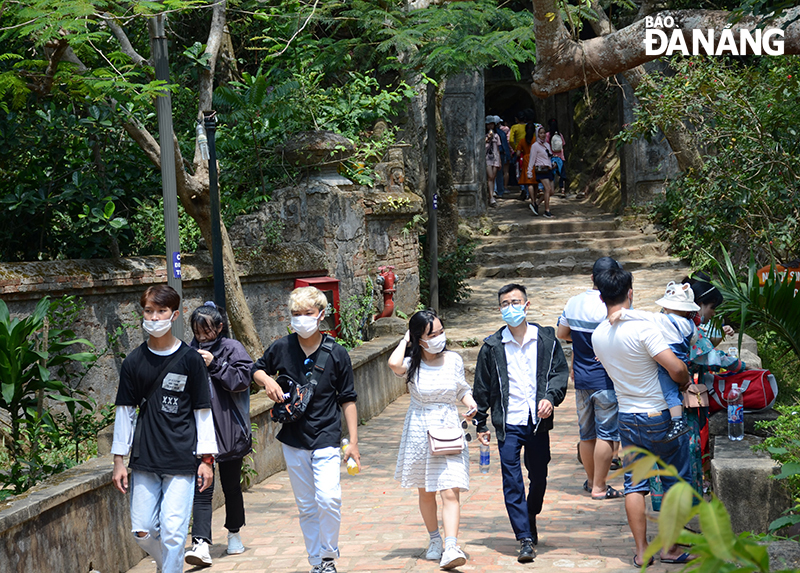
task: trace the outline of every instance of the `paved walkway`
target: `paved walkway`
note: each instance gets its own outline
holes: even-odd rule
[[[556,411],[556,427],[551,434],[552,460],[544,510],[540,517],[538,556],[533,564],[523,565],[516,562],[517,545],[503,505],[497,450],[493,448],[491,470],[487,476],[479,473],[477,447],[471,446],[471,489],[462,495],[462,517],[459,543],[470,559],[459,571],[530,571],[555,572],[576,569],[582,572],[605,571],[634,571],[631,561],[633,541],[626,523],[622,500],[592,501],[581,487],[585,476],[575,457],[577,434],[574,393],[570,390],[564,403]],[[340,572],[374,572],[397,571],[424,573],[439,571],[438,564],[419,558],[427,545],[427,535],[418,512],[416,491],[400,488],[393,478],[397,448],[408,399],[407,394],[393,403],[379,416],[360,428],[360,445],[364,467],[360,475],[352,477],[342,470],[343,514],[340,542],[341,558],[337,566]],[[208,571],[245,571],[263,573],[301,573],[309,570],[290,485],[286,472],[280,472],[245,492],[248,525],[241,532],[247,551],[237,556],[225,555],[224,509],[214,512],[213,531],[217,544],[212,547],[213,567]],[[152,573],[156,567],[147,557],[130,573]],[[653,572],[679,571],[680,567],[659,565],[647,569]],[[621,487],[621,478],[611,481],[615,487]],[[197,571],[201,569],[186,566],[186,571]]]

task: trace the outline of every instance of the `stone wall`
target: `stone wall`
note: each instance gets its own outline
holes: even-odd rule
[[[86,572],[93,568],[105,573],[122,572],[132,568],[145,556],[133,539],[130,530],[129,497],[118,492],[111,483],[113,459],[109,454],[75,467],[0,505],[0,572],[9,573]],[[359,420],[368,420],[377,415],[390,403],[407,391],[404,380],[394,375],[388,367],[388,359],[400,337],[384,337],[364,344],[350,353],[353,364]],[[251,399],[251,419],[257,426],[253,466],[257,473],[254,484],[285,468],[280,443],[274,438],[279,428],[268,419],[272,402],[261,392]],[[112,436],[109,431],[104,434],[98,449],[108,452]],[[221,488],[215,488],[214,507],[222,506]]]
[[[298,186],[277,191],[273,201],[255,213],[241,218],[230,228],[243,289],[264,346],[286,334],[289,317],[286,302],[297,277],[329,276],[339,279],[341,301],[363,292],[367,276],[376,279],[378,266],[393,265],[399,280],[395,297],[395,308],[410,314],[419,300],[418,260],[419,248],[416,234],[405,232],[404,225],[423,208],[420,197],[402,190],[402,173],[393,175],[390,168],[386,173],[387,181],[377,189],[348,186],[341,188],[310,179]],[[73,328],[77,336],[87,338],[99,349],[105,348],[108,334],[121,327],[123,331],[117,350],[104,356],[81,384],[100,404],[112,402],[115,396],[121,357],[143,342],[139,301],[140,295],[147,286],[166,282],[165,257],[135,257],[115,260],[79,260],[0,264],[0,295],[15,316],[29,314],[43,296],[77,295],[85,306]],[[213,296],[212,271],[209,252],[182,255],[183,292],[182,311],[187,341],[192,338],[187,319],[194,309]],[[272,224],[283,228],[278,244],[268,243],[263,231]],[[376,296],[377,305],[382,307],[382,298]]]

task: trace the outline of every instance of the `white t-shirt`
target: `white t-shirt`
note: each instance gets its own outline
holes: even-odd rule
[[[522,345],[517,342],[507,326],[502,333],[502,340],[505,351],[509,381],[509,402],[506,423],[510,425],[526,426],[530,415],[535,425],[537,421],[537,371],[538,349],[538,329],[535,325],[528,323]]]
[[[670,348],[657,326],[649,322],[637,320],[619,322],[613,326],[606,320],[597,327],[592,336],[592,342],[595,353],[613,382],[620,413],[644,413],[661,411],[667,408],[658,379],[658,364],[653,357]]]
[[[690,319],[677,315],[670,315],[664,312],[656,313],[641,310],[627,309],[623,309],[621,316],[621,320],[647,320],[658,326],[668,344],[681,344],[687,336],[691,336],[691,344],[697,341],[697,330],[694,324]]]

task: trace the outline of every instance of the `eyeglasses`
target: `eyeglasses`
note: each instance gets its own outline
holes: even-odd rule
[[[512,300],[508,301],[505,301],[500,304],[500,307],[503,309],[507,308],[510,306],[517,308],[521,308],[525,305],[526,301],[520,300]]]

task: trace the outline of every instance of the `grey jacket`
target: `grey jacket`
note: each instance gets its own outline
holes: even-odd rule
[[[505,427],[509,401],[509,381],[505,350],[501,337],[504,327],[485,339],[477,360],[473,392],[478,408],[476,416],[478,433],[488,431],[487,423],[488,411],[491,408],[491,422],[495,429],[497,440],[505,441]],[[556,338],[554,328],[535,325],[538,329],[537,354],[537,401],[547,398],[556,408],[564,399],[567,388],[569,369],[560,344]],[[539,420],[536,432],[549,431],[553,426],[554,414],[547,418]]]

